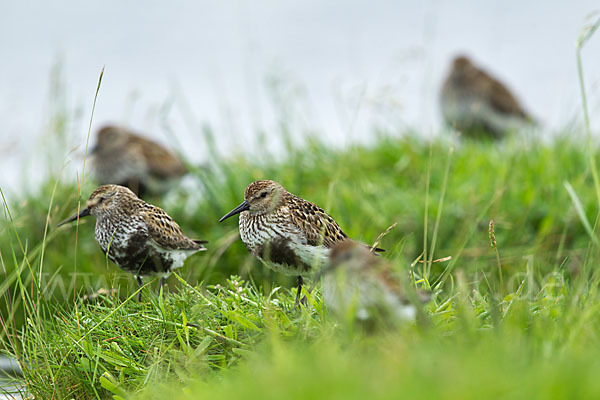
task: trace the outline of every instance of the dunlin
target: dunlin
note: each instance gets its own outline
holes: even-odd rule
[[[296,295],[296,305],[298,305],[304,276],[309,276],[326,264],[330,248],[348,238],[332,217],[328,215],[318,206],[287,191],[283,186],[271,180],[263,180],[251,183],[245,190],[243,203],[221,218],[220,222],[240,212],[239,225],[241,239],[249,251],[271,269],[288,275],[297,276],[298,289]]]
[[[97,181],[101,184],[116,184],[127,186],[139,196],[143,196],[145,192],[158,193],[164,192],[170,185],[187,172],[186,167],[177,156],[159,144],[118,126],[105,126],[97,132],[97,143],[90,153],[93,172]]]
[[[349,316],[354,321],[376,325],[395,325],[402,322],[414,320],[417,314],[417,308],[414,301],[426,301],[429,297],[421,293],[414,292],[412,299],[409,293],[413,293],[394,272],[393,266],[381,257],[376,257],[368,248],[361,244],[347,239],[333,247],[330,253],[330,263],[320,273],[323,277],[323,286],[322,290],[324,302],[332,314],[345,321]]]
[[[190,239],[182,231],[178,224],[163,210],[140,199],[128,188],[117,185],[105,185],[97,188],[91,195],[84,209],[62,222],[58,226],[71,222],[90,215],[96,217],[95,238],[108,258],[122,269],[133,274],[139,286],[142,286],[142,276],[161,276],[161,288],[171,271],[182,266],[186,258],[197,252],[207,250],[203,245],[207,241]]]
[[[533,120],[508,88],[497,79],[475,65],[465,56],[459,56],[454,59],[451,70],[444,83],[441,91],[440,102],[442,113],[446,123],[450,126],[470,137],[489,137],[497,139],[504,137],[507,132],[533,124]]]

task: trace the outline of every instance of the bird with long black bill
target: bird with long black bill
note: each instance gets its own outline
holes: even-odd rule
[[[347,240],[347,236],[332,217],[326,214],[320,207],[289,192],[278,183],[270,180],[252,182],[245,190],[243,202],[219,220],[221,222],[234,215],[239,214],[239,229],[241,238],[248,250],[268,267],[278,272],[297,277],[296,306],[299,306],[303,277],[310,276],[327,263],[330,249],[337,243]],[[383,251],[381,248],[374,251]]]
[[[128,188],[117,185],[105,185],[97,188],[91,195],[85,207],[69,218],[60,223],[58,227],[91,215],[96,217],[95,238],[108,258],[122,269],[134,275],[139,286],[143,285],[142,278],[148,276],[160,276],[160,290],[173,270],[182,266],[187,257],[197,252],[207,250],[204,246],[208,241],[190,239],[182,231],[178,224],[163,210],[140,199]],[[141,301],[141,290],[137,300]]]

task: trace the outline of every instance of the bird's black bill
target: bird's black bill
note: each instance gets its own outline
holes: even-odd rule
[[[90,215],[90,210],[86,207],[82,209],[81,209],[79,213],[80,214],[74,214],[74,215],[59,223],[57,226],[58,227],[76,220],[79,218],[82,218]]]
[[[249,203],[245,200],[240,204],[240,205],[228,213],[219,220],[219,222],[221,222],[230,217],[244,211],[248,210],[250,207]]]

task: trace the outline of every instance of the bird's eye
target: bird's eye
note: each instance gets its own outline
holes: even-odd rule
[[[267,196],[267,192],[262,192],[260,195],[261,198],[265,198]]]

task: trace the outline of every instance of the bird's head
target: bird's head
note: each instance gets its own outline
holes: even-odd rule
[[[244,198],[245,200],[237,207],[228,213],[220,219],[220,222],[232,216],[245,211],[255,215],[260,215],[267,214],[277,209],[281,204],[284,196],[287,192],[285,188],[275,181],[270,180],[254,181],[245,189]]]
[[[457,70],[460,70],[464,69],[469,68],[473,65],[470,59],[465,55],[459,55],[453,59],[453,68]]]
[[[125,187],[117,185],[104,185],[97,188],[90,196],[86,204],[86,206],[77,213],[63,221],[58,225],[59,227],[65,224],[87,216],[92,215],[98,218],[118,212],[124,203],[125,203],[129,200],[137,199],[137,196],[129,189]]]
[[[367,264],[371,263],[375,257],[368,246],[348,239],[336,244],[331,250],[329,254],[330,268],[332,271],[342,267],[348,270],[361,269]]]
[[[91,150],[90,154],[111,152],[112,151],[121,148],[127,144],[130,134],[123,128],[113,125],[109,125],[100,129],[97,134],[97,141],[95,147]]]

